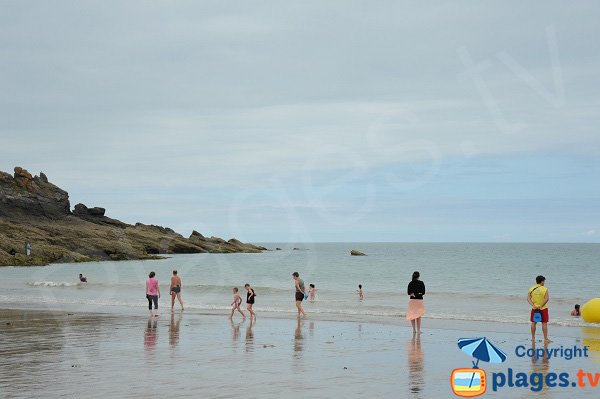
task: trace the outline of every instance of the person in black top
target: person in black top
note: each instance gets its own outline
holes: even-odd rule
[[[253,289],[250,285],[251,284],[245,284],[245,288],[247,291],[247,299],[246,304],[247,302],[247,308],[250,314],[250,318],[252,321],[252,318],[256,319],[256,314],[253,309],[253,304],[255,303],[255,299],[256,295],[254,290]]]
[[[421,322],[421,318],[425,312],[423,297],[425,294],[425,284],[419,280],[420,276],[420,272],[415,271],[412,276],[412,281],[408,284],[407,293],[409,296],[409,302],[406,314],[406,319],[411,321],[413,333],[420,333]]]

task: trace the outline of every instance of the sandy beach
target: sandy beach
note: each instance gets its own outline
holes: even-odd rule
[[[581,368],[591,372],[599,369],[600,353],[596,351],[600,333],[590,328],[553,328],[554,346],[592,345],[590,357],[567,360],[560,358],[540,359],[534,362],[530,357],[516,357],[514,349],[517,345],[530,346],[528,330],[521,325],[424,320],[424,333],[416,338],[402,319],[391,320],[387,323],[260,317],[256,323],[231,321],[224,315],[179,312],[163,314],[155,320],[135,315],[58,312],[13,309],[0,311],[0,390],[4,397],[120,397],[139,398],[153,396],[231,398],[236,397],[277,398],[298,396],[359,398],[364,396],[383,397],[444,398],[453,396],[448,382],[452,369],[471,366],[471,359],[457,348],[457,338],[487,336],[508,353],[508,361],[502,365],[484,365],[487,372],[506,371],[508,367],[528,373],[568,372],[574,374]],[[494,393],[490,387],[486,395],[493,397],[532,397],[532,390],[523,388],[499,389]],[[540,393],[546,397],[565,397],[575,389],[545,388]],[[578,397],[596,397],[595,389],[587,387],[576,391]]]

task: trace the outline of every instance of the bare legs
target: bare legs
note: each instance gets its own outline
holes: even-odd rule
[[[183,302],[181,298],[181,293],[179,292],[180,293],[171,292],[171,309],[173,312],[175,302],[175,298],[177,298],[181,306],[181,310],[184,310],[184,307]]]
[[[253,304],[247,304],[247,309],[250,315],[251,320],[252,322],[252,318],[256,319],[256,314],[253,310]]]
[[[542,323],[542,329],[544,337],[544,342],[546,343],[551,342],[548,338],[548,330],[547,323]]]
[[[547,323],[542,322],[542,330],[544,337],[544,342],[547,343],[551,342],[548,337],[548,328]],[[532,341],[535,341],[536,328],[537,324],[538,323],[532,322],[531,325],[531,329]]]
[[[306,315],[302,307],[301,301],[296,301],[296,305],[298,313],[298,317],[306,317]]]
[[[234,314],[236,310],[242,315],[244,321],[246,318],[246,317],[244,313],[240,308],[239,305],[237,306],[232,308],[230,316],[230,319],[232,319]]]
[[[419,317],[419,318],[411,320],[411,324],[413,329],[413,333],[421,333],[421,317]]]

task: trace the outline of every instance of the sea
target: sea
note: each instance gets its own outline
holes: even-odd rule
[[[182,281],[182,297],[187,312],[227,314],[231,308],[233,287],[238,287],[245,300],[244,283],[250,283],[257,293],[255,309],[258,313],[289,316],[295,313],[293,272],[298,272],[307,286],[312,283],[317,289],[316,300],[303,302],[307,314],[333,320],[396,321],[404,319],[408,301],[407,286],[414,271],[419,271],[426,286],[425,304],[426,314],[424,318],[524,324],[529,323],[528,289],[533,286],[537,275],[544,275],[550,295],[550,317],[553,324],[568,326],[586,326],[582,319],[570,316],[573,306],[600,296],[599,274],[600,258],[600,244],[501,243],[259,243],[270,250],[259,254],[193,254],[169,255],[166,259],[138,261],[113,261],[70,264],[56,264],[40,267],[0,267],[0,308],[26,308],[96,312],[147,314],[147,301],[145,297],[145,281],[152,270],[156,273],[161,289],[160,310],[167,313],[170,309],[169,282],[173,270],[177,269]],[[356,293],[360,283],[366,296],[361,301]],[[349,256],[352,249],[363,251],[367,256]],[[88,283],[79,283],[79,272],[87,277]]]

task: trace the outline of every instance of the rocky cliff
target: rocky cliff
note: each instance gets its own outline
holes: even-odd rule
[[[0,265],[43,265],[54,262],[76,262],[102,260],[151,259],[163,254],[184,253],[231,253],[238,252],[257,253],[262,252],[265,248],[241,242],[235,239],[227,241],[217,237],[206,238],[195,230],[188,239],[169,228],[139,223],[132,225],[107,217],[105,209],[98,207],[89,208],[83,204],[76,204],[72,212],[68,193],[48,181],[47,177],[42,173],[38,176],[33,176],[23,168],[16,167],[13,175],[0,171]],[[30,256],[26,255],[25,245],[28,241],[31,245],[32,251]]]

